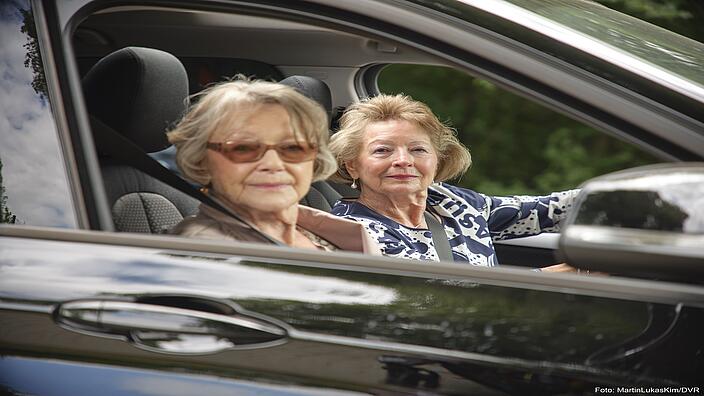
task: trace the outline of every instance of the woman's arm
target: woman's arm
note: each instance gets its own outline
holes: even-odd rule
[[[567,190],[569,191],[558,192],[545,196],[523,196],[501,197],[488,197],[491,204],[488,223],[493,240],[508,239],[538,234],[544,232],[557,232],[560,228],[560,224],[567,216],[577,195],[580,190]]]

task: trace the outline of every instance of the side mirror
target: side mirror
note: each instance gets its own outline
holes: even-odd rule
[[[677,163],[639,167],[598,177],[584,184],[560,237],[559,247],[567,262],[574,267],[614,274],[690,282],[704,282],[704,163]]]

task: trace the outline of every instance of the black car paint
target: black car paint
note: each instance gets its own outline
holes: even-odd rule
[[[317,268],[313,263],[241,257],[221,258],[193,252],[131,248],[4,237],[0,250],[0,391],[11,394],[135,393],[123,384],[142,378],[164,380],[182,391],[193,385],[205,393],[210,385],[229,393],[253,391],[275,394],[297,394],[287,386],[300,385],[301,394],[329,392],[415,393],[422,391],[455,394],[508,394],[589,393],[597,386],[637,385],[652,386],[692,386],[703,382],[702,306],[636,301],[561,290],[541,290],[525,287],[492,285],[470,277],[460,279],[437,276]],[[72,327],[56,317],[63,303],[85,300],[169,303],[196,310],[213,301],[280,322],[288,331],[285,341],[251,348],[228,348],[212,354],[183,354],[145,349],[129,334],[102,334]],[[70,91],[68,73],[60,47],[60,28],[48,23],[63,79],[62,91]],[[271,283],[248,282],[246,275],[264,271]],[[140,393],[164,393],[163,383],[139,388]],[[49,18],[56,18],[55,5],[46,2]],[[331,285],[321,296],[314,293],[327,283]],[[101,229],[97,216],[88,222]],[[50,373],[37,382],[36,372]],[[80,175],[83,180],[89,178],[87,166]],[[78,121],[73,120],[70,130],[75,132]],[[285,296],[280,290],[294,284]],[[95,191],[86,183],[88,197]],[[375,289],[380,295],[366,295]]]
[[[547,291],[493,286],[467,280],[315,268],[272,260],[209,257],[175,252],[81,244],[34,241],[17,239],[3,247],[0,259],[3,335],[0,341],[5,356],[16,356],[4,363],[9,368],[26,361],[18,357],[40,357],[107,363],[118,366],[140,362],[192,371],[196,367],[229,368],[302,379],[319,387],[332,379],[343,389],[409,386],[459,394],[479,384],[510,392],[584,392],[595,386],[627,384],[680,386],[696,383],[704,363],[700,352],[704,347],[691,345],[692,335],[704,329],[701,309]],[[173,349],[146,348],[131,334],[102,334],[55,320],[62,303],[83,300],[136,302],[218,312],[197,301],[217,301],[240,308],[241,312],[279,321],[289,334],[278,343],[226,348],[210,354],[181,353]]]

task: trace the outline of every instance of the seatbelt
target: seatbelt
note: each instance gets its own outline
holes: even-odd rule
[[[166,168],[157,161],[148,155],[137,145],[95,117],[90,115],[91,126],[95,140],[100,142],[99,146],[102,152],[109,155],[125,164],[130,165],[151,176],[213,208],[229,215],[260,234],[264,239],[277,245],[285,244],[262,232],[244,220],[236,213],[216,201],[211,197],[205,194]]]
[[[424,213],[425,220],[431,232],[434,246],[438,256],[441,261],[454,261],[452,252],[446,232],[443,225],[427,210]]]

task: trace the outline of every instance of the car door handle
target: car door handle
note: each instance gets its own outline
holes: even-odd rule
[[[159,352],[182,354],[195,354],[212,353],[227,349],[235,349],[239,347],[248,347],[265,346],[285,338],[287,333],[284,328],[259,318],[253,318],[239,313],[227,315],[166,306],[135,302],[100,300],[83,300],[62,303],[55,312],[56,320],[63,326],[76,331],[95,333],[99,335],[124,337],[141,348]]]

